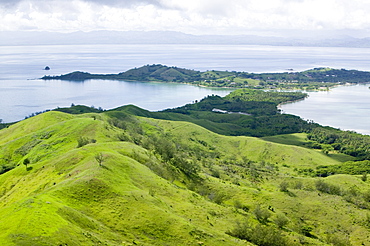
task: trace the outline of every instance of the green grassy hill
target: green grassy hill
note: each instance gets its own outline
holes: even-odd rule
[[[75,115],[53,111],[44,113],[12,125],[0,131],[0,164],[2,171],[0,178],[0,245],[246,245],[370,245],[370,184],[364,177],[344,174],[323,178],[313,177],[299,171],[313,169],[320,165],[335,166],[352,158],[342,154],[340,159],[335,153],[326,154],[319,150],[305,148],[306,137],[304,133],[272,137],[264,139],[241,136],[223,136],[189,122],[164,120],[132,115],[127,111],[118,110],[98,113],[88,113]],[[132,106],[133,111],[140,110]]]

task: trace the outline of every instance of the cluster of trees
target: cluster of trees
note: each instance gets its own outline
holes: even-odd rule
[[[238,101],[249,101],[266,102],[270,102],[276,104],[301,100],[307,97],[309,95],[308,94],[300,92],[286,92],[266,91],[250,89],[240,89],[232,92],[225,97],[225,99],[233,100]]]
[[[362,161],[351,161],[343,163],[339,165],[321,165],[316,168],[315,174],[316,176],[325,177],[330,175],[339,174],[362,175],[360,174],[365,175],[370,172],[370,162],[369,160],[366,160]]]
[[[288,92],[268,92],[245,89],[240,89],[223,98],[214,95],[209,96],[194,104],[188,104],[178,108],[165,110],[159,113],[153,113],[152,117],[157,118],[176,120],[176,114],[187,115],[186,120],[202,126],[215,132],[226,135],[243,135],[259,137],[293,133],[308,131],[315,127],[316,124],[303,120],[297,116],[281,114],[277,107],[278,104],[286,101],[303,99],[306,95],[304,93]],[[219,109],[233,114],[212,112],[213,109]],[[184,120],[184,117],[178,116],[179,120]]]
[[[99,113],[104,111],[104,109],[100,107],[97,108],[93,106],[87,107],[89,106],[81,105],[76,105],[72,103],[71,106],[72,107],[60,108],[56,108],[55,111],[58,111],[71,114],[76,114],[93,113]]]
[[[165,112],[170,112],[186,114],[191,114],[192,111],[211,111],[215,108],[230,112],[244,113],[251,114],[255,116],[268,115],[275,115],[279,112],[277,108],[275,103],[266,101],[246,101],[239,98],[232,98],[229,100],[216,95],[211,95],[213,96],[208,96],[197,103],[193,104],[188,104],[184,106],[178,108],[165,110]]]
[[[25,119],[30,118],[43,113],[51,111],[48,109],[47,110],[36,112],[29,115],[25,117]]]
[[[301,72],[270,73],[253,74],[243,73],[240,75],[246,78],[258,79],[264,81],[272,81],[291,82],[302,83],[313,82],[336,83],[340,82],[357,83],[368,83],[369,72],[354,70],[339,69],[323,68],[315,68],[313,69]]]
[[[226,233],[230,235],[253,243],[257,245],[266,246],[274,245],[279,246],[291,245],[289,239],[281,232],[283,231],[278,229],[271,226],[264,225],[260,224],[254,225],[247,221],[243,222],[237,222],[235,228]]]
[[[6,128],[12,123],[3,123],[3,121],[4,120],[0,119],[0,130],[4,128]]]
[[[340,130],[327,127],[317,127],[308,132],[308,139],[315,142],[321,144],[324,148],[326,144],[332,148],[332,149],[355,157],[359,160],[370,160],[370,136],[364,135],[349,131],[340,131]]]

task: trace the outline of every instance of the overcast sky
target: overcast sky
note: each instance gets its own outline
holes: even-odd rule
[[[77,31],[110,30],[126,31],[131,30],[144,31],[163,30],[178,31],[193,34],[253,34],[257,31],[262,31],[266,33],[281,31],[338,31],[350,34],[365,34],[370,28],[370,0],[365,0],[0,0],[0,31],[30,30],[68,32]]]

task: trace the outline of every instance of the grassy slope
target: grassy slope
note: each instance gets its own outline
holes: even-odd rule
[[[0,176],[0,242],[5,245],[128,245],[249,245],[224,233],[235,226],[235,222],[249,219],[256,223],[251,212],[259,204],[266,208],[270,206],[275,209],[269,224],[273,225],[272,219],[282,212],[291,220],[284,233],[292,242],[305,241],[313,245],[323,245],[328,234],[349,235],[353,245],[370,245],[369,234],[362,222],[368,211],[359,209],[339,196],[318,193],[312,178],[298,177],[293,169],[341,163],[317,151],[291,145],[286,145],[249,137],[229,137],[216,134],[190,123],[138,118],[147,134],[158,130],[162,131],[179,143],[206,151],[219,153],[211,165],[202,165],[201,174],[204,184],[190,190],[187,178],[181,174],[174,180],[163,179],[146,166],[154,158],[151,152],[130,142],[118,141],[117,137],[123,130],[110,125],[106,114],[87,114],[74,116],[58,112],[48,112],[21,122],[0,131],[0,157],[7,157],[20,166]],[[245,158],[255,162],[268,162],[277,166],[280,171],[272,175],[266,174],[258,183],[243,175],[239,166],[232,164]],[[349,175],[337,175],[324,179],[330,183],[339,184],[346,189],[355,186],[362,190],[370,189],[369,184]],[[301,236],[299,228],[304,225],[314,226],[312,234],[318,239]],[[96,139],[98,141],[76,149],[79,136]],[[199,189],[205,187],[223,198],[217,201],[208,192],[205,196]],[[289,182],[289,192],[279,192],[279,184],[283,181]],[[103,166],[99,166],[94,157],[97,152],[105,156]],[[249,212],[237,208],[236,201],[249,208]],[[28,169],[21,162],[27,157],[31,162]],[[219,178],[212,177],[211,169],[220,171]]]
[[[142,152],[145,160],[145,150],[131,143],[112,141],[116,129],[106,129],[110,126],[104,121],[81,117],[74,117],[54,112],[24,121],[2,132],[2,146],[11,152],[14,147],[24,144],[35,136],[46,132],[55,132],[51,137],[34,147],[28,154],[32,169],[27,171],[23,164],[0,176],[0,182],[2,189],[0,218],[1,242],[10,245],[58,245],[64,243],[71,245],[96,245],[98,241],[108,245],[131,245],[134,241],[149,245],[164,245],[178,243],[185,245],[193,245],[198,241],[209,241],[213,244],[220,244],[220,240],[226,240],[222,243],[227,245],[235,241],[221,229],[227,214],[234,213],[205,200],[192,192],[180,188],[157,176],[146,167],[128,156],[133,151]],[[81,135],[96,138],[97,143],[76,149],[77,139]],[[211,229],[206,217],[213,221],[218,219],[208,215],[208,211],[218,211],[223,217]],[[93,156],[96,152],[102,152],[106,157],[103,168],[98,165]],[[64,141],[61,146],[52,144],[60,140]],[[61,123],[47,120],[61,118]],[[51,149],[45,148],[50,143]],[[34,158],[39,159],[35,164]],[[194,221],[189,221],[194,217]]]

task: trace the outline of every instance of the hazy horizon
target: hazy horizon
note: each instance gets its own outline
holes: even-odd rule
[[[237,45],[259,45],[282,46],[297,46],[320,47],[356,47],[365,48],[370,47],[370,38],[357,38],[353,36],[336,34],[335,32],[316,32],[318,35],[311,35],[308,33],[302,32],[298,35],[294,37],[275,36],[263,35],[203,35],[195,35],[174,31],[119,31],[97,30],[87,32],[81,31],[65,32],[39,31],[0,31],[0,45],[51,45],[74,44],[180,44]]]

